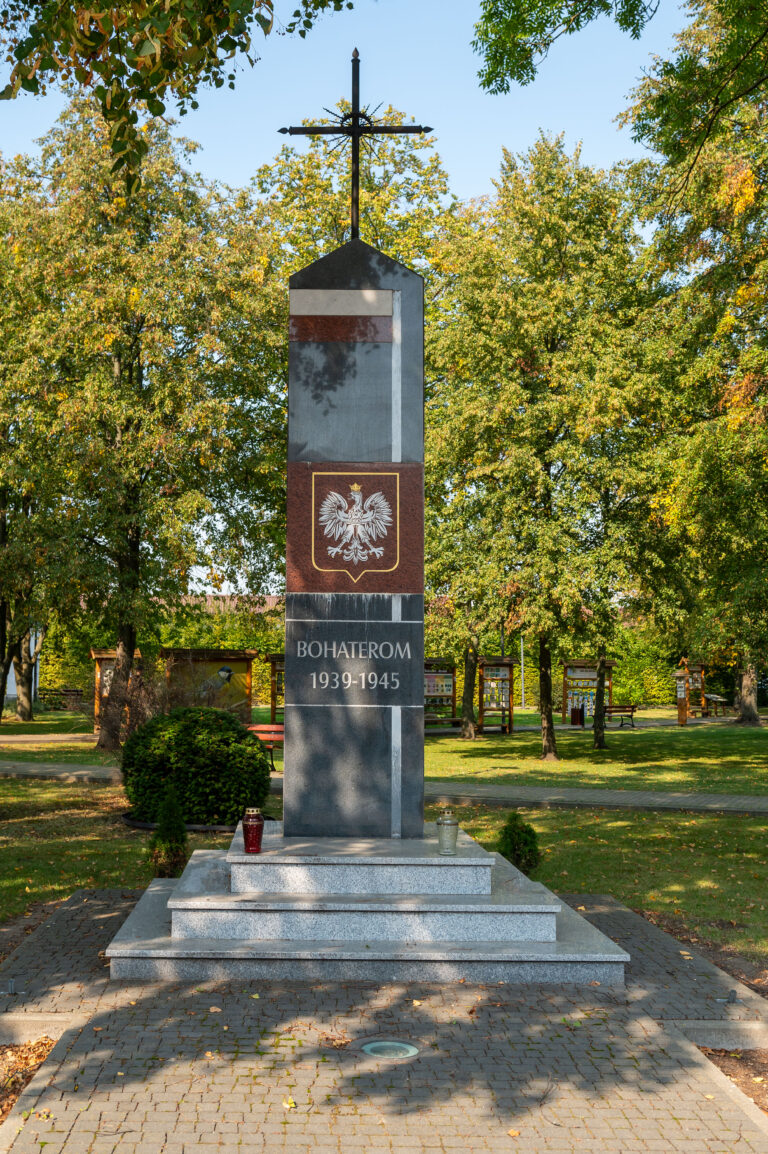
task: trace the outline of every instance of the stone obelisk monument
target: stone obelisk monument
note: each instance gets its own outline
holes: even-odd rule
[[[352,111],[336,125],[284,130],[293,134],[325,133],[352,138],[352,240],[294,275],[290,279],[290,336],[286,634],[284,836],[423,837],[423,283],[421,277],[358,239],[359,138],[381,133],[430,131],[422,126],[375,125],[359,107],[359,60],[354,53]]]
[[[435,826],[423,823],[423,294],[421,277],[359,240],[357,222],[359,137],[373,132],[430,131],[419,126],[376,125],[359,109],[358,60],[354,54],[352,111],[336,125],[285,131],[345,135],[352,139],[352,240],[291,277],[290,329],[287,588],[286,609],[284,827],[268,822],[261,853],[247,853],[239,825],[228,850],[195,851],[180,879],[155,879],[106,951],[115,978],[188,979],[456,980],[622,984],[627,955],[545,889],[459,831],[455,854],[441,855]]]

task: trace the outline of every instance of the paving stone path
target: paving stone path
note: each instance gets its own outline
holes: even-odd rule
[[[682,1031],[691,1029],[705,1042],[724,1032],[768,1031],[765,1000],[611,899],[572,895],[567,899],[633,955],[626,990],[527,987],[514,985],[245,982],[159,985],[110,981],[103,950],[138,896],[126,891],[80,891],[55,911],[0,967],[0,1042],[47,1032],[60,1040],[0,1131],[0,1151],[18,1154],[110,1154],[114,1151],[178,1154],[218,1150],[424,1154],[459,1151],[524,1151],[528,1154],[632,1154],[643,1150],[676,1154],[768,1154],[768,1118],[705,1059]],[[361,1049],[365,1040],[392,1037],[419,1046],[418,1057],[400,1062],[368,1058]]]

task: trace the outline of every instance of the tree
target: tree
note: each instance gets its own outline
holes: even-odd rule
[[[747,101],[758,107],[764,101],[768,85],[768,11],[758,0],[694,0],[690,5],[694,20],[677,37],[677,56],[671,61],[657,60],[638,90],[638,97],[628,115],[635,139],[664,156],[677,173],[677,179],[669,184],[668,191],[674,199],[683,193],[709,142],[725,141],[739,132],[739,119]]]
[[[718,96],[728,104],[717,128],[697,144],[695,168],[672,138],[658,137],[659,147],[667,154],[664,163],[642,165],[639,170],[646,217],[659,223],[655,244],[661,266],[679,278],[678,308],[691,318],[692,352],[674,404],[675,424],[659,462],[665,474],[662,509],[695,577],[689,634],[694,650],[706,659],[729,652],[742,677],[741,708],[744,723],[757,724],[756,667],[768,661],[768,622],[762,593],[768,562],[768,523],[765,516],[765,494],[768,481],[768,360],[764,304],[768,287],[768,246],[766,182],[768,171],[768,131],[762,87],[741,83],[751,75],[746,66]],[[697,21],[680,40],[698,68],[724,51],[734,32],[721,23],[717,7],[701,4]],[[677,69],[658,70],[639,87],[631,114],[640,132],[659,122],[659,110],[680,98]]]
[[[44,430],[65,484],[55,496],[86,577],[79,594],[94,623],[108,625],[117,641],[117,662],[99,736],[102,748],[116,748],[137,635],[188,589],[193,566],[204,566],[219,580],[248,571],[254,587],[274,568],[274,543],[280,539],[281,483],[269,466],[281,423],[268,292],[261,298],[251,291],[264,255],[257,243],[247,252],[234,239],[229,209],[183,167],[189,148],[174,144],[165,126],[150,125],[142,191],[128,200],[112,172],[107,130],[93,107],[77,100],[45,140],[39,170],[23,159],[9,164],[9,236],[27,277],[40,285],[39,309],[16,364],[15,384],[20,393],[41,391],[46,401]]]
[[[562,37],[579,31],[598,17],[612,16],[620,28],[637,38],[658,7],[655,0],[526,0],[482,0],[480,19],[475,27],[476,37],[472,45],[483,58],[480,80],[483,88],[493,93],[507,93],[512,81],[525,85],[534,80],[539,65],[546,57],[553,44]]]
[[[79,560],[74,546],[71,512],[64,497],[66,489],[65,465],[50,434],[50,418],[54,405],[47,384],[38,374],[33,347],[45,293],[28,260],[39,235],[40,219],[32,205],[21,229],[14,210],[19,189],[13,172],[0,164],[0,404],[0,704],[4,701],[9,670],[15,665],[19,717],[31,719],[31,679],[35,653],[43,639],[47,618],[56,607],[73,606],[80,590]]]
[[[452,210],[453,200],[449,193],[448,179],[434,145],[434,138],[391,135],[363,141],[360,180],[361,237],[368,243],[424,275],[429,274],[434,243]],[[259,168],[253,185],[254,203],[260,203],[280,238],[279,269],[272,269],[273,275],[285,276],[350,239],[350,155],[348,149],[339,149],[331,137],[310,137],[305,152],[286,144],[273,161]],[[381,112],[381,119],[389,124],[405,124],[406,114],[389,106]],[[348,113],[351,106],[342,100],[337,106],[339,117]]]
[[[691,23],[678,37],[678,52],[673,60],[655,60],[642,86],[645,96],[641,115],[632,115],[633,137],[681,166],[683,184],[687,181],[708,139],[731,133],[735,107],[748,96],[764,99],[768,81],[768,14],[760,0],[690,0]],[[511,81],[525,85],[534,80],[539,66],[557,39],[576,33],[598,17],[611,16],[620,28],[637,39],[657,10],[657,0],[524,0],[483,0],[473,48],[484,58],[479,78],[484,89],[496,93],[509,91]]]
[[[91,89],[109,129],[109,144],[115,171],[125,170],[130,191],[138,187],[141,162],[147,153],[148,139],[142,134],[140,121],[147,110],[152,117],[163,117],[168,99],[176,99],[182,113],[198,107],[195,96],[202,85],[234,87],[234,59],[241,53],[252,65],[253,33],[257,26],[265,36],[274,29],[273,0],[205,0],[191,5],[178,0],[137,0],[133,3],[97,9],[78,2],[58,5],[8,0],[1,15],[0,43],[6,50],[6,63],[10,65],[10,78],[0,98],[13,98],[21,91],[39,94],[52,80]],[[284,31],[304,37],[319,13],[351,6],[343,0],[298,0],[299,6]]]
[[[438,257],[444,290],[428,347],[433,378],[428,401],[428,450],[437,504],[428,545],[435,590],[447,595],[473,564],[488,603],[505,604],[507,629],[538,638],[543,758],[557,757],[552,711],[552,661],[566,642],[606,637],[611,618],[636,579],[637,561],[660,518],[651,511],[650,449],[658,416],[658,390],[641,351],[644,336],[657,348],[648,315],[659,289],[640,262],[642,246],[633,231],[631,209],[620,181],[581,165],[578,156],[566,157],[561,140],[542,139],[518,160],[505,152],[495,200],[466,208]],[[474,543],[456,564],[456,542],[467,525]]]

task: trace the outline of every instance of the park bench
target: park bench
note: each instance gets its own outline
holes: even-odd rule
[[[637,709],[637,705],[631,704],[629,705],[608,705],[604,706],[604,714],[606,722],[611,719],[616,718],[620,718],[620,728],[623,728],[625,718],[629,718],[630,726],[634,729],[634,714]]]
[[[718,717],[718,709],[721,709],[723,716],[726,716],[729,708],[729,703],[726,697],[715,694],[705,694],[704,697],[714,716]]]
[[[457,727],[461,725],[461,717],[443,715],[439,715],[434,713],[425,712],[424,719],[425,729],[431,726],[450,727]]]
[[[82,705],[84,694],[82,689],[70,688],[62,688],[58,689],[39,689],[37,693],[38,699],[51,709],[61,709],[74,712],[78,711]]]
[[[284,745],[284,724],[252,724],[247,727],[249,731],[253,733],[257,736],[268,751],[273,771],[275,770],[274,758],[273,755],[275,747]]]

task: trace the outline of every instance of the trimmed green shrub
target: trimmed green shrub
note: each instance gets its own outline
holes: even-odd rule
[[[187,833],[183,815],[173,784],[169,782],[159,808],[157,826],[148,843],[148,857],[157,877],[180,877],[189,856]]]
[[[534,870],[541,860],[541,854],[538,844],[537,834],[533,826],[525,822],[517,811],[511,811],[500,833],[498,841],[498,850],[506,859],[523,872],[527,874]]]
[[[263,806],[269,794],[270,770],[268,755],[261,742],[232,714],[208,708],[180,708],[147,721],[129,737],[123,748],[122,768],[126,793],[136,819],[155,822],[168,785],[173,784],[185,822],[197,824],[235,824],[241,817],[246,806]]]

